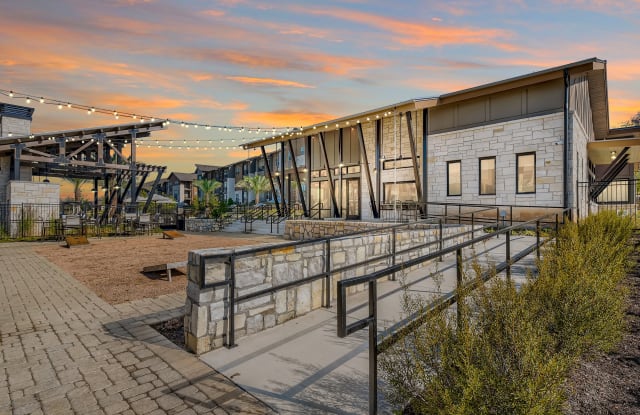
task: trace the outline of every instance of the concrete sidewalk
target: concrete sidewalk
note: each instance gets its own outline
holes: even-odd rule
[[[368,351],[367,330],[363,330],[343,339],[337,337],[336,308],[327,309],[321,309],[262,332],[238,339],[236,348],[231,349],[221,348],[202,355],[201,359],[274,407],[283,414],[368,414]],[[435,262],[428,267],[406,273],[395,281],[378,282],[378,334],[382,333],[389,327],[405,318],[401,298],[405,289],[400,281],[405,281],[408,292],[427,298],[454,290],[456,278],[455,256],[444,257],[444,262]],[[464,258],[475,256],[480,264],[498,263],[505,260],[505,239],[502,235],[499,239],[493,238],[463,253]],[[347,298],[348,323],[367,314],[367,292],[362,292]],[[535,266],[535,252],[513,267],[512,277],[516,283],[522,282]],[[512,236],[510,251],[514,254],[535,243],[535,237]],[[379,413],[390,413],[391,409],[381,393],[379,404]]]
[[[147,325],[183,315],[184,293],[114,306],[109,305],[72,277],[32,251],[30,244],[13,243],[0,245],[0,414],[179,414],[256,414],[273,413],[272,409],[193,356],[174,345]]]

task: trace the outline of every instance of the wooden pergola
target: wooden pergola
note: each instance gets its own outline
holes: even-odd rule
[[[51,177],[93,179],[95,191],[99,180],[103,180],[106,188],[111,184],[111,193],[105,196],[105,204],[112,206],[122,204],[127,193],[132,195],[131,200],[136,200],[150,173],[157,172],[155,180],[144,206],[144,212],[148,209],[157,185],[166,169],[165,166],[147,165],[136,160],[136,139],[149,137],[153,131],[165,129],[163,121],[155,121],[82,129],[52,132],[0,138],[0,156],[8,155],[12,157],[11,180],[21,180],[21,167],[31,167],[33,175]],[[94,204],[98,204],[98,192],[94,191]],[[129,146],[129,156],[125,158],[124,151]]]

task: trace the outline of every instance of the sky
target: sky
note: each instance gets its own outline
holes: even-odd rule
[[[123,115],[116,120],[112,112],[194,123],[189,129],[173,122],[166,131],[154,134],[154,140],[138,147],[138,161],[167,166],[169,171],[194,172],[194,164],[225,165],[259,153],[239,149],[240,143],[257,140],[275,128],[304,126],[415,98],[431,97],[592,57],[607,60],[610,121],[613,128],[640,111],[640,0],[454,1],[404,0],[396,2],[355,0],[336,1],[170,0],[0,0],[0,90],[20,92],[13,98],[0,94],[0,101],[35,107],[32,132],[36,133],[135,122]],[[108,114],[91,113],[74,108],[76,104],[108,110]],[[70,108],[47,104],[53,100],[75,104]],[[23,96],[34,97],[28,105]]]

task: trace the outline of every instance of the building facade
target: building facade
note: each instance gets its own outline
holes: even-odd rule
[[[565,208],[571,209],[574,214],[588,210],[591,203],[600,202],[593,192],[579,191],[581,183],[604,181],[622,180],[633,177],[634,165],[640,161],[637,140],[640,136],[639,128],[609,129],[606,75],[606,61],[594,58],[437,97],[411,100],[297,129],[291,132],[247,144],[244,148],[277,148],[273,156],[262,159],[269,164],[275,192],[284,204],[303,203],[309,217],[340,217],[346,219],[379,219],[389,209],[399,204],[412,203],[424,210],[447,204],[516,207],[518,219]],[[616,158],[610,155],[624,153],[625,158]]]

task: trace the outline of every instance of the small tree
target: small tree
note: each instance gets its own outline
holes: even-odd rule
[[[74,202],[78,202],[82,200],[82,188],[81,190],[82,185],[83,185],[89,181],[87,179],[77,178],[73,178],[65,177],[64,179],[69,182],[73,184],[74,188]]]
[[[640,111],[637,112],[637,113],[628,120],[621,123],[621,127],[629,127],[640,126]]]
[[[203,197],[204,205],[209,206],[210,198],[214,195],[215,191],[223,185],[214,179],[202,179],[194,182],[193,185],[203,192]]]
[[[244,176],[242,181],[237,184],[238,187],[250,190],[254,192],[255,196],[255,200],[256,204],[259,203],[259,199],[260,193],[269,190],[269,181],[265,176],[259,175],[254,176]]]

